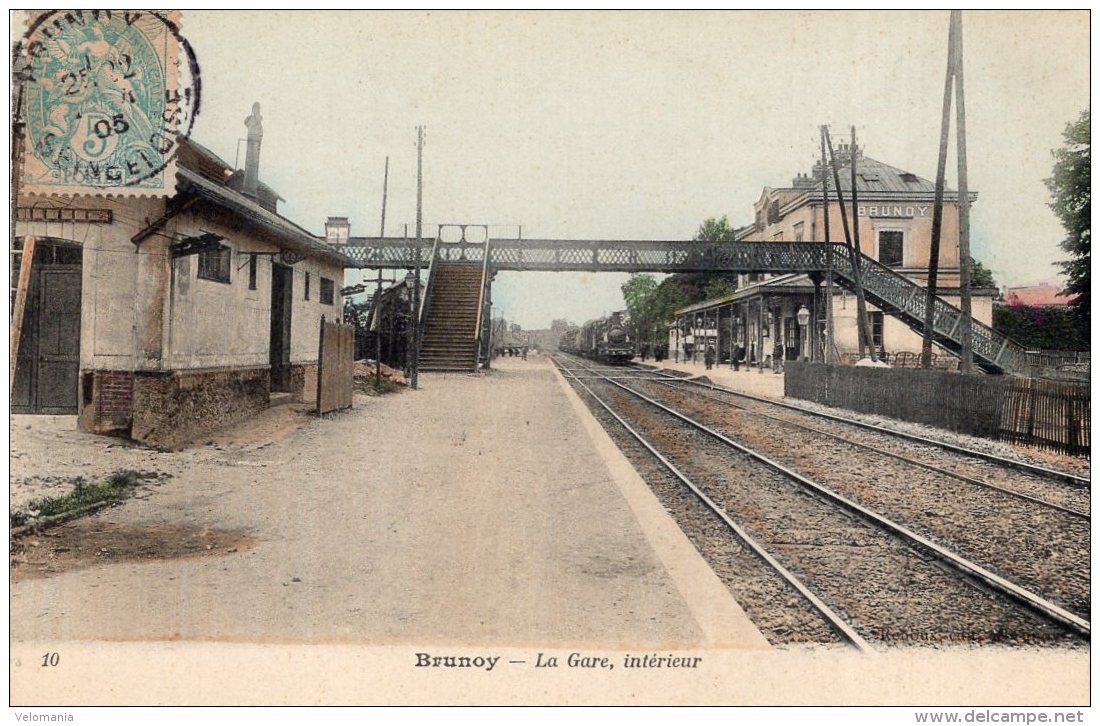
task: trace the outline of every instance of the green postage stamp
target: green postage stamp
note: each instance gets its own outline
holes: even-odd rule
[[[15,70],[24,129],[20,181],[22,193],[57,194],[109,194],[133,196],[171,196],[175,190],[174,160],[181,139],[189,134],[199,107],[199,72],[192,51],[179,32],[179,12],[89,10],[32,12],[17,56]]]

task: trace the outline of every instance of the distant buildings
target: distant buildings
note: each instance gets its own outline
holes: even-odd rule
[[[1077,295],[1061,295],[1063,288],[1050,283],[1044,283],[1039,285],[1006,288],[1003,295],[1004,304],[1011,306],[1047,307],[1056,307],[1069,306],[1076,299]]]

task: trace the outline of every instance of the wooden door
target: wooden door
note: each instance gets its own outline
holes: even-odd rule
[[[288,391],[290,385],[291,315],[293,300],[293,269],[284,265],[272,264],[272,286],[270,332],[271,391]]]
[[[37,342],[38,352],[36,383],[36,408],[40,414],[77,414],[79,389],[81,302],[81,269],[54,267],[44,269],[39,273],[38,320]]]

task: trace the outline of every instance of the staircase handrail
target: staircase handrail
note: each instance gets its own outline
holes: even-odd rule
[[[873,295],[893,308],[883,310],[888,313],[898,313],[916,320],[923,320],[927,296],[927,288],[861,252],[859,256],[865,291]],[[1017,341],[970,317],[974,353],[1004,371],[1018,370],[1024,353],[1024,348]],[[933,333],[939,338],[953,341],[963,318],[962,310],[948,302],[937,294],[933,302]],[[833,268],[841,278],[850,278],[854,270],[850,251],[842,244],[832,243],[834,259],[841,263]]]
[[[432,273],[437,255],[440,242],[440,236],[438,231],[434,240],[427,268],[427,279],[424,289],[424,293],[421,298],[418,314],[418,327],[422,327],[429,308],[430,292],[432,287],[433,279]],[[416,273],[419,275],[419,266]]]
[[[482,330],[485,297],[488,275],[491,240],[487,237],[484,243],[484,247],[483,260],[477,311],[477,320],[474,333],[475,340],[479,341],[479,355],[480,353],[480,341]]]

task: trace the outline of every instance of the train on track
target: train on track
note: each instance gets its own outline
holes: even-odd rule
[[[559,344],[559,350],[613,365],[624,364],[632,359],[636,353],[635,345],[629,333],[625,312],[614,312],[610,316],[587,322],[579,328],[571,328],[566,331]]]

